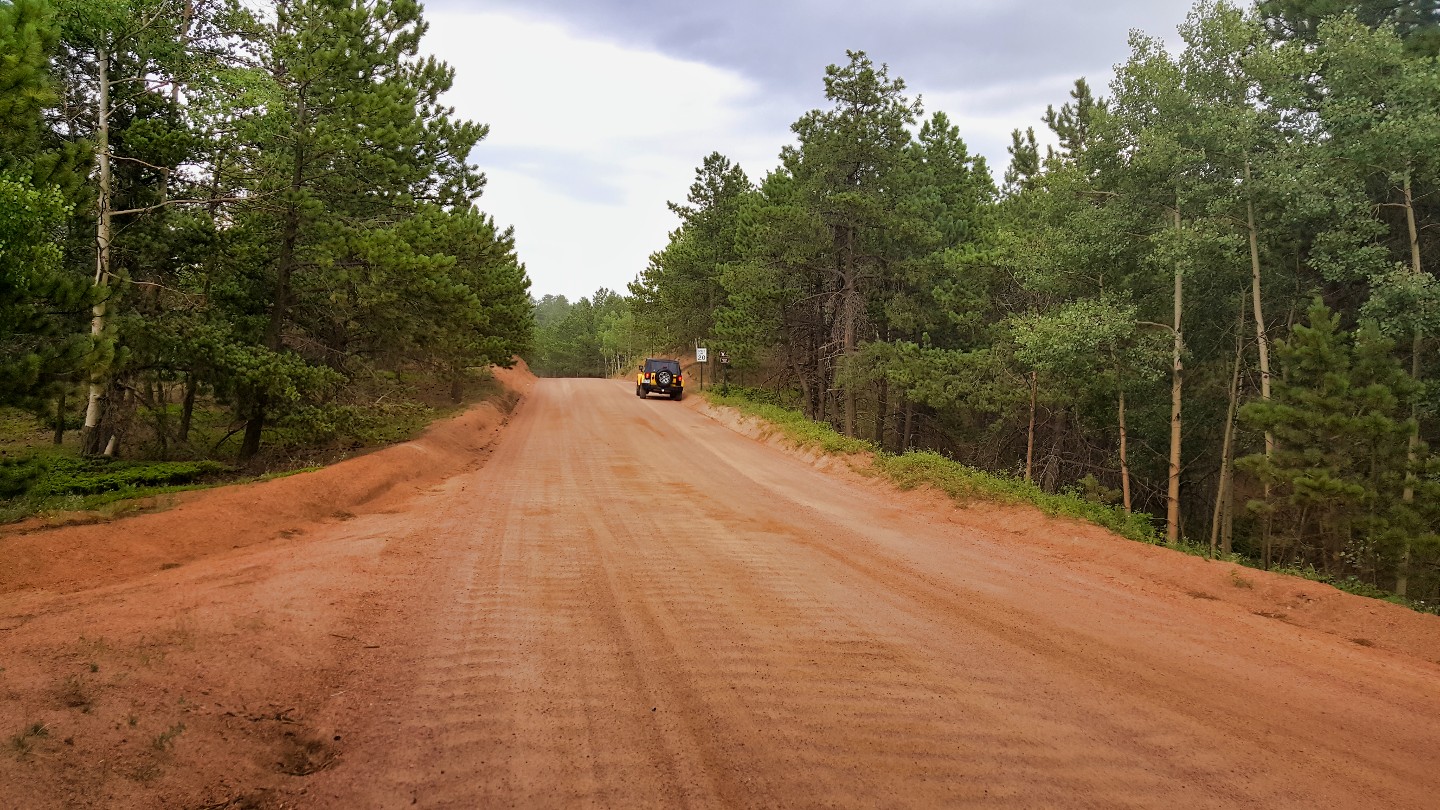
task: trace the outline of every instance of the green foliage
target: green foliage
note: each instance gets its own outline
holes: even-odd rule
[[[716,391],[707,392],[706,396],[713,404],[734,408],[747,415],[759,417],[779,429],[781,433],[801,448],[818,450],[828,453],[863,453],[875,451],[874,445],[864,440],[844,436],[838,433],[829,425],[809,419],[799,412],[769,402],[753,400],[744,389],[730,388],[727,394]]]
[[[21,0],[0,5],[0,405],[33,404],[54,393],[63,380],[76,374],[90,346],[84,338],[69,331],[73,315],[83,311],[91,301],[86,283],[65,273],[64,250],[55,238],[70,213],[69,199],[56,183],[62,173],[62,156],[47,148],[41,123],[44,110],[57,96],[47,71],[48,61],[60,38],[53,10],[40,0]]]
[[[44,108],[54,102],[54,90],[48,74],[48,60],[58,43],[59,31],[53,8],[42,0],[17,0],[0,4],[0,172],[12,171],[41,149],[41,116]]]
[[[61,496],[97,494],[193,484],[232,471],[228,466],[212,461],[167,462],[115,461],[54,455],[42,455],[37,457],[0,459],[0,499],[23,497],[37,501]]]
[[[728,291],[720,279],[726,268],[740,261],[737,241],[742,205],[755,190],[742,169],[717,152],[710,154],[698,169],[685,204],[670,203],[669,208],[681,218],[681,227],[672,234],[667,248],[652,255],[646,269],[629,285],[634,309],[640,313],[636,326],[651,344],[675,349],[690,345],[694,340],[714,337],[716,312],[727,303]]]
[[[879,467],[902,488],[921,486],[935,487],[960,502],[977,499],[1005,503],[1034,505],[1048,515],[1074,518],[1099,525],[1129,539],[1150,543],[1162,542],[1151,519],[1144,514],[1128,513],[1117,507],[1086,496],[1080,491],[1048,493],[1031,483],[974,469],[932,451],[916,451],[897,456],[883,455],[878,458]]]
[[[348,431],[375,433],[353,401],[373,377],[418,369],[451,380],[458,394],[468,368],[507,363],[531,341],[533,313],[524,266],[515,254],[513,233],[475,207],[485,178],[468,159],[487,127],[458,119],[441,100],[455,80],[449,67],[419,53],[426,26],[420,5],[409,0],[306,0],[276,6],[136,0],[20,0],[0,3],[0,390],[0,403],[20,403],[37,413],[63,411],[92,380],[99,423],[86,428],[86,451],[96,455],[107,447],[165,454],[188,443],[195,401],[218,401],[244,426],[242,455],[255,454],[268,425],[298,442],[323,442]],[[111,211],[107,258],[96,265],[101,208]]]
[[[1074,380],[1088,387],[1099,387],[1107,396],[1123,388],[1134,378],[1157,378],[1169,363],[1170,335],[1140,326],[1135,306],[1102,298],[1077,300],[1046,313],[1029,313],[1012,319],[1017,359],[1051,378]]]
[[[1433,55],[1440,51],[1440,17],[1435,0],[1324,0],[1260,0],[1256,8],[1272,34],[1278,38],[1309,44],[1315,44],[1321,36],[1320,27],[1325,20],[1346,13],[1354,14],[1358,21],[1369,27],[1393,26],[1408,48],[1417,53]]]
[[[1312,566],[1297,567],[1293,566],[1282,566],[1270,569],[1275,572],[1323,583],[1345,592],[1364,597],[1378,599],[1400,605],[1420,612],[1440,615],[1440,605],[1434,602],[1407,598],[1377,587],[1353,575],[1341,576],[1317,570]]]
[[[1338,329],[1339,318],[1318,300],[1310,309],[1308,324],[1296,326],[1289,339],[1275,346],[1283,371],[1270,402],[1251,402],[1241,410],[1242,419],[1275,436],[1274,453],[1250,455],[1239,463],[1268,485],[1269,498],[1252,502],[1251,509],[1267,517],[1280,543],[1300,560],[1317,559],[1303,550],[1316,548],[1320,566],[1328,573],[1349,567],[1375,575],[1395,571],[1411,544],[1440,551],[1432,505],[1440,494],[1439,484],[1417,472],[1424,468],[1423,448],[1410,448],[1409,441],[1415,426],[1408,416],[1416,387],[1392,354],[1393,345],[1370,324],[1353,336]]]
[[[0,405],[27,403],[38,395],[42,395],[77,367],[89,345],[78,335],[64,333],[67,323],[62,313],[83,310],[89,301],[88,288],[63,274],[61,250],[48,236],[63,220],[67,210],[59,193],[55,188],[42,188],[0,173]]]
[[[538,375],[560,377],[602,377],[618,375],[633,368],[646,353],[646,339],[638,323],[644,319],[636,315],[636,299],[624,297],[602,287],[593,296],[571,303],[563,296],[547,295],[535,304],[536,337],[529,364]]]

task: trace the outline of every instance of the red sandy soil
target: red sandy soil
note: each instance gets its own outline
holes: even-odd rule
[[[1309,583],[1184,556],[1020,507],[954,506],[936,492],[899,492],[844,460],[811,457],[700,401],[637,400],[629,381],[534,380],[520,369],[507,382],[525,397],[510,417],[486,405],[433,429],[420,440],[305,475],[193,495],[175,509],[111,523],[0,536],[0,807],[332,808],[558,806],[1433,807],[1440,792],[1440,619]]]

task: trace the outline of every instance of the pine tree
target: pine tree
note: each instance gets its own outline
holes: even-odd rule
[[[1063,105],[1058,111],[1050,104],[1042,118],[1059,140],[1062,157],[1073,159],[1083,153],[1089,140],[1092,126],[1096,117],[1104,112],[1103,100],[1096,99],[1085,79],[1077,79],[1070,93],[1071,101]],[[1033,146],[1033,132],[1030,142],[1026,144],[1027,150]],[[1012,152],[1019,144],[1018,139],[1012,146]]]
[[[1277,358],[1284,374],[1276,379],[1272,400],[1248,403],[1240,412],[1244,423],[1275,435],[1275,449],[1272,455],[1254,454],[1236,462],[1270,486],[1268,499],[1251,502],[1251,509],[1270,518],[1277,537],[1285,542],[1280,561],[1318,559],[1327,572],[1344,573],[1361,563],[1373,574],[1377,555],[1390,557],[1384,568],[1392,571],[1398,553],[1397,534],[1418,534],[1415,512],[1402,498],[1408,471],[1407,446],[1412,426],[1407,412],[1416,388],[1393,355],[1394,345],[1370,324],[1354,336],[1339,329],[1339,317],[1317,300],[1308,312],[1308,324],[1296,326],[1287,340],[1277,344]]]
[[[1042,162],[1037,139],[1034,128],[1030,127],[1023,133],[1018,128],[1011,132],[1011,143],[1007,150],[1011,157],[1011,162],[1004,175],[1005,188],[1008,193],[1015,193],[1027,187],[1041,172]]]
[[[261,114],[244,122],[248,145],[237,170],[254,178],[255,202],[237,217],[253,251],[234,270],[237,282],[232,321],[240,327],[223,361],[246,426],[240,454],[247,458],[258,452],[265,423],[290,409],[325,399],[362,350],[395,337],[390,330],[371,330],[367,320],[393,300],[397,279],[436,271],[449,260],[419,252],[391,224],[415,216],[419,203],[468,207],[483,189],[484,177],[465,161],[486,127],[454,119],[438,99],[453,83],[453,70],[417,52],[426,27],[419,4],[410,0],[303,0],[280,7],[273,23],[254,19],[251,28],[264,32],[263,75],[255,76]],[[409,329],[408,324],[389,321],[391,327]]]
[[[832,232],[830,256],[834,287],[826,291],[834,325],[833,340],[839,351],[835,371],[843,371],[839,424],[844,435],[857,435],[859,390],[867,382],[858,363],[867,317],[876,314],[872,306],[876,292],[887,289],[898,260],[893,233],[898,226],[896,188],[908,160],[909,129],[921,112],[921,104],[906,97],[904,80],[890,77],[887,65],[876,66],[864,52],[849,51],[849,64],[827,66],[824,84],[830,109],[810,111],[791,126],[800,144],[782,149],[782,164],[796,182],[804,200]],[[883,322],[876,331],[884,333]]]
[[[40,112],[55,99],[47,64],[58,42],[59,33],[52,9],[41,0],[18,0],[0,4],[0,405],[20,404],[37,407],[60,386],[76,382],[89,344],[72,330],[74,318],[89,305],[89,290],[83,280],[65,273],[63,245],[58,236],[71,207],[64,189],[55,182],[73,173],[74,151],[47,149]]]
[[[1282,40],[1291,40],[1313,45],[1319,41],[1321,24],[1327,19],[1349,13],[1367,27],[1393,26],[1405,41],[1407,48],[1417,53],[1434,55],[1440,52],[1440,0],[1310,0],[1260,0],[1257,8],[1272,36]]]
[[[658,346],[681,347],[698,338],[712,338],[717,311],[725,305],[725,292],[719,281],[723,269],[739,259],[736,240],[741,199],[755,190],[741,168],[717,152],[706,157],[696,172],[685,203],[669,203],[669,208],[682,219],[680,228],[673,232],[665,249],[652,255],[646,268],[628,288],[649,315],[646,319],[649,338]]]

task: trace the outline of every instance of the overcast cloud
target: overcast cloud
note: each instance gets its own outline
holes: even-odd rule
[[[845,62],[845,49],[864,50],[923,97],[926,114],[943,109],[959,127],[972,151],[986,156],[997,178],[1005,169],[1010,130],[1036,125],[1047,104],[1063,104],[1074,78],[1085,76],[1102,94],[1116,64],[1126,59],[1131,28],[1173,41],[1191,0],[1121,0],[1105,3],[908,0],[722,0],[688,5],[666,0],[431,0],[426,6],[431,29],[423,48],[454,66],[457,76],[449,100],[461,116],[489,124],[492,132],[472,156],[490,178],[481,206],[502,224],[515,225],[518,250],[529,271],[536,297],[550,292],[576,299],[602,286],[623,291],[678,222],[664,203],[684,198],[696,167],[712,150],[727,154],[757,180],[776,165],[779,148],[792,140],[788,125],[808,109],[824,106],[822,79],[825,65]]]

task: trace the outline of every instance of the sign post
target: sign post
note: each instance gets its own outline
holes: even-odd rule
[[[697,346],[695,350],[696,361],[699,367],[700,379],[700,388],[703,392],[704,386],[704,373],[705,365],[708,360],[708,348]]]

